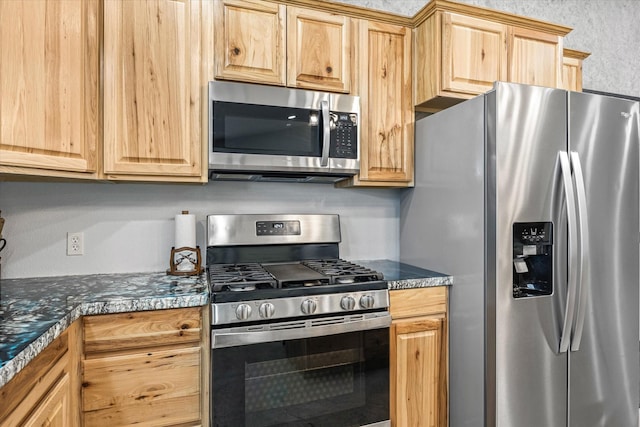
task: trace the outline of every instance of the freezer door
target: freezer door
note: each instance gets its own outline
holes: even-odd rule
[[[488,105],[487,138],[487,186],[486,225],[488,238],[486,283],[487,289],[487,426],[510,427],[565,427],[567,419],[567,353],[559,353],[560,335],[564,318],[567,288],[567,252],[566,199],[559,164],[559,153],[566,150],[566,92],[554,89],[502,83],[496,83],[495,105]],[[545,233],[544,243],[552,230],[552,282],[538,295],[532,292],[514,293],[514,276],[524,270],[518,259],[532,267],[533,256],[546,245],[522,245],[528,233],[533,233],[531,224],[545,224],[549,231]]]
[[[589,244],[581,291],[586,296],[584,310],[578,309],[571,347],[579,350],[570,352],[569,426],[573,427],[638,426],[639,380],[638,343],[639,339],[638,286],[639,282],[638,211],[639,176],[638,171],[638,104],[617,98],[570,92],[569,97],[569,150],[577,154],[584,177],[588,223],[586,228]],[[584,324],[581,335],[578,326],[583,318]]]

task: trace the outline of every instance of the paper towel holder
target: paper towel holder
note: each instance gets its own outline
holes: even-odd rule
[[[169,275],[186,276],[200,275],[204,270],[202,266],[201,253],[199,246],[194,247],[182,247],[178,248],[172,247],[170,258],[170,268],[165,272]],[[191,264],[191,268],[185,269],[182,265],[182,269],[178,270],[178,265],[184,264],[187,265]]]

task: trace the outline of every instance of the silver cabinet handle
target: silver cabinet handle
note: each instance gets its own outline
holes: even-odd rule
[[[587,281],[588,277],[589,240],[587,210],[586,194],[584,178],[578,153],[572,151],[570,156],[575,186],[578,210],[577,214],[578,218],[578,250],[579,254],[578,259],[577,282],[578,283],[577,294],[578,305],[575,323],[572,332],[571,351],[575,351],[579,350],[582,336],[587,304],[587,296],[589,288]]]
[[[320,103],[321,107],[322,121],[323,125],[322,132],[322,149],[321,166],[324,167],[328,166],[328,162],[330,145],[330,118],[329,105],[328,101],[324,100]]]
[[[575,199],[569,157],[566,152],[562,151],[558,153],[561,169],[563,186],[565,193],[568,222],[569,246],[568,256],[569,260],[568,273],[567,299],[566,303],[565,314],[559,348],[560,353],[567,352],[569,348],[571,329],[573,322],[576,304],[577,278],[576,274],[578,261],[577,246],[577,214],[575,206]]]

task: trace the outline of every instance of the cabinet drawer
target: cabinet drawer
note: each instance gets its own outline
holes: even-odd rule
[[[446,313],[447,309],[447,288],[442,286],[437,287],[421,288],[401,290],[394,290],[390,291],[390,312],[393,319],[418,316]]]
[[[190,422],[198,422],[201,416],[200,397],[201,372],[200,368],[201,352],[199,347],[153,351],[83,360],[84,375],[82,395],[85,426],[101,426],[130,425],[155,420],[153,425],[172,425]]]
[[[202,320],[200,307],[190,308],[136,312],[90,316],[84,317],[84,343],[85,353],[122,350],[195,342],[199,342],[201,338]]]

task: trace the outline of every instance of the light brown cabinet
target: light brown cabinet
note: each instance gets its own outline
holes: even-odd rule
[[[392,317],[390,341],[390,372],[391,392],[390,403],[392,427],[412,426],[417,427],[446,427],[448,423],[448,378],[447,287],[412,289],[390,291],[390,310]]]
[[[445,11],[436,11],[414,29],[415,37],[415,64],[414,73],[415,101],[417,110],[433,112],[450,106],[491,89],[495,80],[507,80],[507,27],[501,23]]]
[[[82,394],[84,425],[97,427],[102,426],[122,426],[142,423],[147,426],[200,425],[208,420],[208,354],[203,337],[207,330],[203,315],[204,307],[90,316],[83,317],[84,333],[84,348]]]
[[[347,93],[351,92],[351,79],[353,56],[353,38],[351,18],[342,15],[289,6],[287,10],[287,84],[294,87]]]
[[[215,4],[215,78],[302,88],[350,93],[353,67],[353,34],[351,18],[337,14],[258,0],[222,0]]]
[[[562,37],[569,32],[569,28],[487,9],[454,3],[443,0],[433,0],[417,16],[417,24],[415,30],[415,65],[414,70],[416,111],[435,112],[490,90],[496,80],[553,87],[562,87]]]
[[[512,27],[509,30],[509,52],[508,59],[509,69],[507,81],[511,82],[556,88],[562,87],[562,37],[556,34],[550,34],[539,31],[524,28]]]
[[[407,187],[413,185],[413,166],[414,116],[412,102],[412,80],[411,75],[412,53],[411,42],[412,36],[410,27],[361,20],[359,24],[358,38],[359,78],[356,92],[360,97],[361,105],[360,156],[360,174],[355,177],[337,184],[341,186]]]
[[[98,170],[99,158],[99,31],[99,0],[16,0],[0,2],[0,108],[0,174],[95,178]]]
[[[214,23],[215,33],[215,78],[222,79],[286,86],[286,46],[285,37],[286,9],[285,5],[259,0],[226,0],[215,2]]]
[[[162,0],[151,2],[137,0],[133,1],[108,1],[103,3],[104,13],[104,172],[109,179],[177,181],[206,181],[206,174],[203,170],[204,123],[208,123],[202,100],[206,83],[206,58],[208,46],[202,46],[202,34],[206,28],[206,2]]]
[[[590,54],[588,53],[570,49],[563,49],[563,76],[562,80],[564,89],[572,91],[582,91],[582,66],[583,62]]]
[[[0,389],[0,427],[6,427],[22,426],[27,427],[76,427],[80,425],[79,408],[79,322],[75,322],[59,337],[15,376],[10,382]]]

